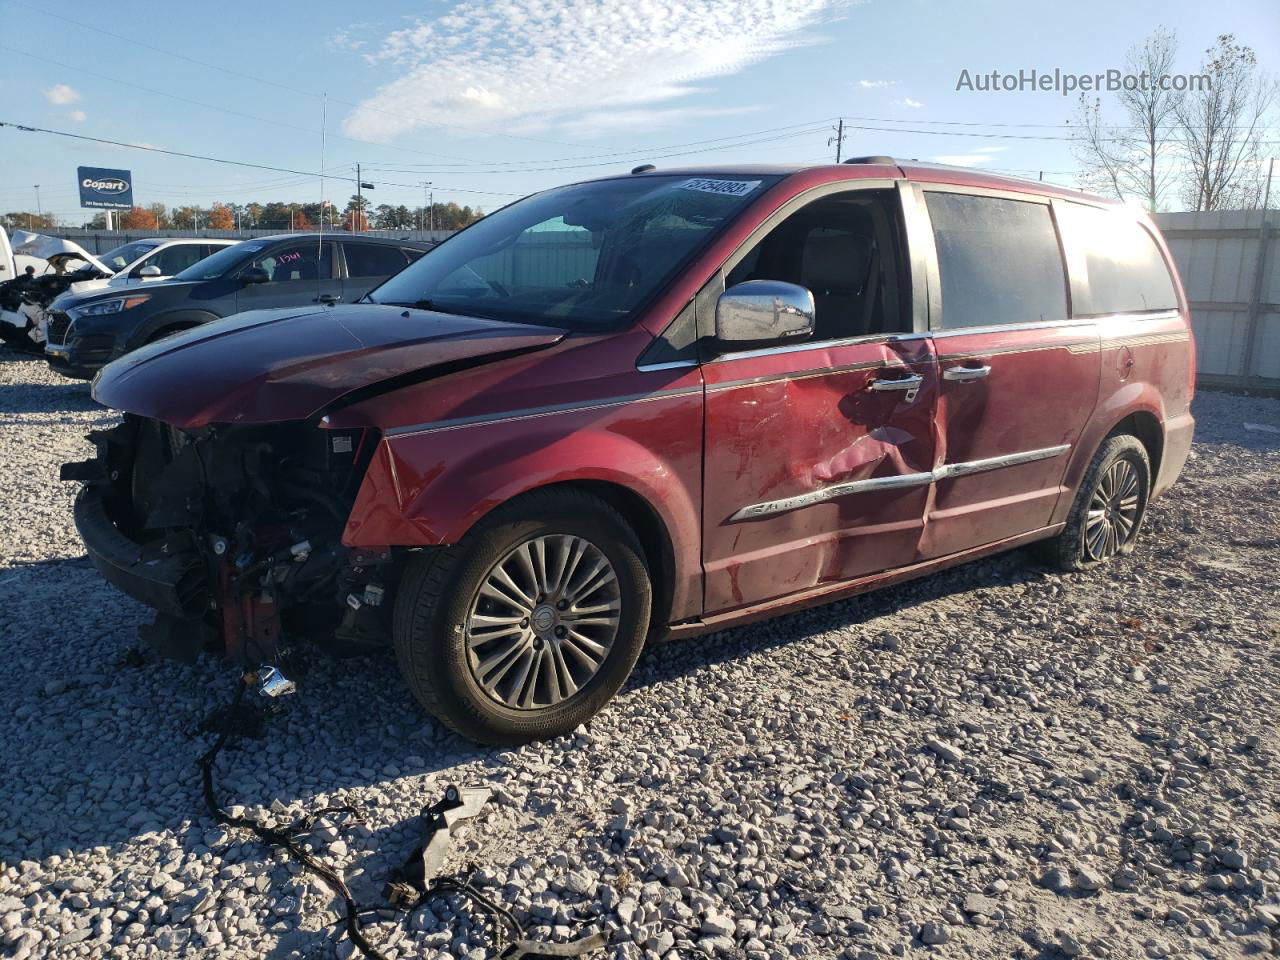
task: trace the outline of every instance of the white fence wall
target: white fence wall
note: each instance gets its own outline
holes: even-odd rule
[[[1197,350],[1198,377],[1202,383],[1228,386],[1280,388],[1280,243],[1275,236],[1280,217],[1274,209],[1264,216],[1263,211],[1227,211],[1157,214],[1154,218],[1167,240],[1190,303]]]

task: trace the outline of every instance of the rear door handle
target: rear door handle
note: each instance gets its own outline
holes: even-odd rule
[[[896,391],[906,391],[904,402],[913,402],[924,380],[923,375],[913,374],[908,376],[894,379],[878,378],[871,381],[870,386],[872,390],[877,392]]]
[[[985,378],[991,373],[991,368],[988,364],[980,366],[959,366],[947,368],[943,373],[944,379],[952,381],[971,381]]]

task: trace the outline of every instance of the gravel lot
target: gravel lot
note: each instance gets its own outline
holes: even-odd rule
[[[1197,399],[1198,443],[1182,482],[1152,509],[1139,550],[1097,574],[1049,575],[1017,552],[846,603],[647,652],[619,700],[577,736],[511,751],[479,749],[445,732],[414,707],[389,655],[341,660],[315,657],[296,694],[268,721],[264,736],[219,759],[219,788],[226,802],[284,818],[327,803],[354,802],[368,811],[367,827],[320,821],[310,842],[345,873],[360,900],[378,904],[382,878],[416,845],[418,812],[452,782],[492,787],[496,798],[456,850],[455,865],[475,864],[497,898],[542,921],[541,933],[561,940],[591,924],[613,931],[609,957],[1115,957],[1236,957],[1280,953],[1280,574],[1280,433],[1244,428],[1246,422],[1280,429],[1280,401],[1204,392]],[[208,741],[200,722],[233,692],[228,664],[204,657],[196,667],[126,658],[146,611],[105,585],[85,560],[70,520],[71,486],[57,482],[58,464],[87,454],[86,428],[111,420],[86,393],[30,360],[0,353],[0,639],[9,663],[0,680],[0,953],[12,957],[350,957],[335,899],[321,883],[243,832],[220,829],[204,812],[194,762]],[[370,935],[393,957],[489,956],[467,910],[442,900],[402,921],[374,924]]]

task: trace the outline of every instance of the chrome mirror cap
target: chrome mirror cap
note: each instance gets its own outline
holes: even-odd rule
[[[802,339],[812,334],[814,328],[815,306],[813,294],[804,287],[786,282],[769,280],[754,280],[737,284],[721,294],[717,301],[715,327],[716,339],[723,345],[755,345]]]

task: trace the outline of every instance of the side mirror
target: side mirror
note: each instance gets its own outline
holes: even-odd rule
[[[240,275],[240,280],[243,285],[265,284],[270,282],[270,278],[266,270],[260,267],[247,267]]]
[[[158,265],[150,264],[140,268],[137,272],[137,276],[145,278],[148,277],[160,277],[162,274]]]
[[[718,342],[728,348],[746,348],[803,339],[811,335],[814,329],[815,307],[813,293],[804,287],[782,281],[754,280],[735,285],[719,296],[716,307],[715,334]]]

